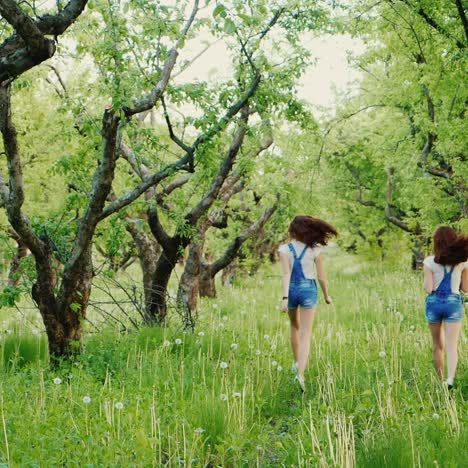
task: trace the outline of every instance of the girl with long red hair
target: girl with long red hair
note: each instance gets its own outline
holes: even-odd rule
[[[442,226],[436,230],[433,237],[434,245],[434,255],[427,257],[424,261],[424,287],[428,295],[426,299],[426,317],[428,321],[433,343],[433,354],[434,366],[439,376],[443,379],[444,375],[444,350],[447,354],[447,378],[445,382],[449,389],[453,388],[458,359],[458,342],[464,313],[463,308],[463,301],[460,293],[460,289],[464,292],[468,292],[468,236],[458,233],[450,227]],[[445,324],[445,337],[444,335],[443,324]]]
[[[337,235],[336,229],[325,221],[304,215],[294,217],[289,227],[290,242],[279,247],[279,252],[283,274],[282,279],[283,292],[282,305],[282,311],[289,313],[291,337],[291,342],[294,359],[293,370],[296,374],[296,378],[302,390],[305,391],[304,373],[308,362],[313,321],[315,317],[318,293],[316,279],[319,281],[326,303],[331,304],[332,300],[329,294],[323,259],[321,251],[331,237]]]

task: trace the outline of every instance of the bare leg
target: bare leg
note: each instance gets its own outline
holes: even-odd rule
[[[299,311],[297,307],[293,309],[289,309],[288,312],[290,320],[291,342],[292,349],[294,358],[294,362],[297,363],[299,358],[299,332],[300,328]]]
[[[442,323],[429,323],[429,327],[431,332],[433,344],[433,356],[434,366],[440,378],[443,378],[444,374],[444,339]]]
[[[316,307],[312,308],[301,308],[300,313],[300,321],[299,344],[298,371],[298,376],[304,377],[304,373],[308,363],[311,336],[312,332],[312,326],[316,311]]]
[[[458,342],[461,328],[462,324],[462,320],[458,322],[450,322],[445,323],[445,330],[446,350],[447,354],[448,382],[452,384],[454,379],[457,366],[458,358]]]

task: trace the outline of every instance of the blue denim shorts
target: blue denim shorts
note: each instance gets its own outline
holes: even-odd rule
[[[316,306],[318,298],[318,293],[316,281],[311,279],[306,279],[299,282],[294,282],[290,283],[289,290],[288,309],[294,309],[299,306],[303,308],[311,308]]]
[[[435,293],[431,293],[426,298],[426,317],[429,323],[452,322],[457,322],[462,320],[464,315],[463,302],[460,294],[456,294],[452,293],[443,298],[437,297]]]

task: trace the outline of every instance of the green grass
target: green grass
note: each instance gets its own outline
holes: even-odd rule
[[[23,466],[318,466],[401,467],[416,466],[463,467],[468,449],[466,398],[468,393],[466,336],[461,337],[457,387],[451,395],[440,384],[432,371],[430,339],[424,319],[421,277],[406,270],[386,272],[382,266],[363,263],[356,265],[356,259],[331,251],[326,257],[334,303],[330,308],[321,304],[314,329],[306,395],[302,397],[290,376],[291,359],[287,318],[278,311],[279,271],[265,268],[256,278],[245,278],[238,287],[221,289],[217,300],[202,302],[196,334],[183,334],[176,316],[168,329],[152,328],[121,334],[112,329],[86,337],[84,353],[76,362],[53,372],[46,366],[46,337],[28,332],[30,313],[22,319],[3,313],[4,327],[13,329],[13,334],[2,333],[0,344],[0,465]],[[84,404],[83,397],[89,396],[92,402]]]

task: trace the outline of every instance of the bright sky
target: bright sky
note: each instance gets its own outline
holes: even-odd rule
[[[335,108],[335,92],[342,93],[354,87],[352,83],[359,78],[360,74],[348,64],[347,55],[348,51],[361,52],[365,49],[361,42],[346,35],[335,35],[333,36],[324,36],[317,38],[304,38],[304,44],[311,52],[316,61],[307,71],[300,81],[299,90],[300,97],[310,102],[313,106],[324,107],[331,109]],[[176,78],[181,81],[204,80],[209,77],[221,79],[229,74],[230,61],[223,43],[219,42],[213,45],[186,70]],[[179,63],[199,53],[205,46],[199,42],[192,41],[180,52]]]

